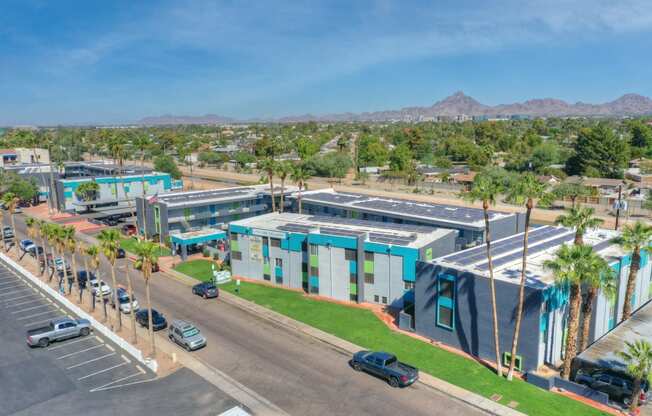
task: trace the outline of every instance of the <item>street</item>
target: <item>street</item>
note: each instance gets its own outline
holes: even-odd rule
[[[191,294],[190,288],[174,280],[155,273],[150,281],[153,307],[166,315],[168,320],[182,318],[196,324],[208,340],[208,347],[193,353],[207,364],[220,370],[267,399],[288,413],[299,415],[393,415],[400,414],[423,415],[470,415],[483,413],[420,384],[402,389],[394,389],[381,380],[364,373],[356,373],[348,365],[349,357],[320,342],[306,336],[297,334],[216,299],[204,300]],[[144,283],[140,273],[128,267],[137,300],[145,307]],[[16,215],[17,239],[25,238],[26,230],[23,216]],[[118,260],[118,282],[126,286],[125,271],[128,260]],[[110,283],[110,265],[102,260],[100,276]],[[129,319],[123,319],[124,325],[130,325]],[[77,265],[84,264],[79,257]]]

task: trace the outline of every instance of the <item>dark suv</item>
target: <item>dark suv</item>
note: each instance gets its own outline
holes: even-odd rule
[[[618,374],[605,371],[599,371],[590,372],[586,370],[580,369],[575,378],[575,382],[589,387],[594,390],[608,394],[610,400],[620,402],[628,406],[630,403],[633,390],[633,383],[628,379]],[[642,405],[647,402],[647,395],[648,386],[645,382],[642,387],[642,392],[639,401]]]

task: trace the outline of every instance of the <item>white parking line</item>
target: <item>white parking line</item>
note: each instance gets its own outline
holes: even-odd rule
[[[23,320],[32,318],[38,316],[54,312],[55,311],[49,310],[47,311],[38,313],[29,315],[24,317],[18,318],[16,319],[19,320]]]
[[[29,289],[31,288],[25,287],[24,288],[8,292],[2,293],[0,293],[0,296],[4,297],[5,296],[10,295],[14,293],[22,292],[27,290],[31,290]]]
[[[116,368],[118,368],[127,364],[128,363],[121,363],[108,368],[101,370],[95,372],[82,377],[78,378],[78,381],[80,381],[87,378],[112,370]]]
[[[2,302],[6,305],[11,302],[22,299],[30,297],[36,296],[36,294],[30,294],[32,293],[20,296],[5,300]]]
[[[0,283],[0,290],[4,290],[7,288],[11,287],[15,287],[23,285],[23,283],[21,282],[15,281],[13,282],[4,283]]]
[[[88,337],[84,337],[73,341],[67,342],[63,344],[53,347],[48,348],[48,351],[51,351],[67,347],[67,346],[81,342],[86,341],[92,340],[92,338]]]
[[[40,324],[47,323],[53,320],[54,318],[55,317],[32,322],[24,325],[26,327],[34,326],[35,325]],[[57,311],[53,311],[51,312],[55,312]]]
[[[88,351],[99,348],[104,346],[104,344],[101,344],[91,347],[78,351],[71,353],[58,357],[56,358],[60,360],[63,359]]]
[[[26,311],[40,308],[44,307],[48,307],[51,305],[47,304],[43,304],[41,305],[35,306],[22,309],[21,309],[17,311],[12,311],[12,314],[16,314],[21,313]]]
[[[79,367],[86,364],[98,361],[105,358],[112,356],[116,355],[114,354],[116,353],[112,352],[99,357],[94,358],[81,363],[76,364],[72,366],[65,368],[68,370]]]
[[[126,361],[124,362],[131,363],[130,359],[128,358],[123,354],[122,353],[122,358]]]
[[[90,392],[95,392],[108,389],[107,388],[107,387],[120,382],[140,375],[143,373],[138,372],[111,382],[95,388],[91,389]],[[116,387],[120,387],[118,386],[113,386]]]
[[[38,302],[42,302],[42,300],[40,299],[34,299],[32,300],[31,300],[15,303],[11,305],[5,305],[5,307],[10,308],[11,308],[27,304]]]

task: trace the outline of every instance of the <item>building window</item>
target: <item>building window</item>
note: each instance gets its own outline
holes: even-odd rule
[[[302,263],[302,273],[307,273],[308,271],[308,264],[306,263]]]
[[[364,278],[365,283],[368,284],[374,284],[374,274],[372,273],[365,273]]]
[[[318,246],[313,244],[311,244],[310,247],[310,255],[317,255],[318,253]]]
[[[237,241],[238,239],[238,234],[233,232],[231,232],[230,235],[230,240],[233,241]]]
[[[357,302],[358,300],[358,295],[356,294],[350,294],[350,301]]]
[[[350,273],[350,283],[354,283],[353,284],[357,283],[357,274],[354,273]]]
[[[231,254],[231,259],[234,260],[242,260],[242,253],[239,251],[232,251]]]
[[[504,352],[503,355],[503,365],[505,366],[509,366],[511,362],[511,353],[509,352]],[[522,356],[518,355],[516,355],[515,362],[515,366],[516,370],[521,371],[522,371]]]
[[[282,268],[283,266],[283,262],[281,258],[276,258],[275,261],[275,266],[278,267]]]
[[[414,289],[415,284],[413,283],[415,282],[409,282],[405,281],[404,284],[404,289],[406,290],[410,290]]]
[[[387,297],[383,296],[382,298],[382,302],[383,304],[387,304]]]
[[[268,274],[264,274],[263,277],[265,281],[269,281],[271,280],[271,276]]]
[[[319,271],[318,267],[310,267],[310,276],[314,276],[318,277],[319,275]]]
[[[365,261],[373,262],[374,260],[374,253],[372,252],[365,251]]]
[[[280,248],[281,244],[281,240],[276,238],[271,238],[271,245],[272,247],[276,247]]]
[[[437,299],[436,322],[438,326],[453,330],[454,328],[454,312],[455,292],[454,288],[455,282],[455,277],[447,274],[440,274],[437,279]]]
[[[378,295],[374,295],[374,302],[379,303],[379,297]]]
[[[356,250],[352,249],[345,249],[345,260],[350,261],[356,261],[357,259],[357,254]]]

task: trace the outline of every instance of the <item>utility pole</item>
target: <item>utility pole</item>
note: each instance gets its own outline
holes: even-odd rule
[[[622,185],[619,185],[618,190],[618,200],[616,210],[615,229],[616,230],[618,230],[620,213],[621,206],[622,192]]]

